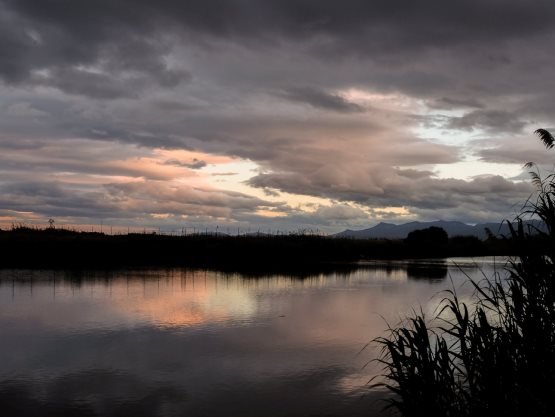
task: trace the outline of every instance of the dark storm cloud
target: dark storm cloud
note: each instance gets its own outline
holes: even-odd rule
[[[160,214],[177,222],[183,222],[183,216],[187,216],[189,221],[197,217],[206,219],[223,218],[230,220],[243,217],[245,213],[255,211],[260,208],[278,207],[283,204],[269,202],[237,192],[197,188],[188,186],[174,187],[165,187],[157,182],[108,184],[101,189],[95,187],[88,190],[75,189],[72,185],[56,182],[34,181],[29,180],[24,182],[13,181],[7,185],[0,185],[0,207],[12,214],[26,212],[31,208],[42,220],[51,217],[61,217],[75,221],[79,219],[141,219],[143,226],[152,214]]]
[[[221,40],[255,46],[294,41],[310,43],[309,51],[320,56],[336,56],[344,54],[366,55],[388,60],[394,65],[403,61],[400,52],[411,55],[430,48],[447,48],[478,43],[494,46],[497,42],[536,36],[552,31],[549,25],[538,24],[554,17],[555,9],[551,2],[505,1],[496,0],[447,3],[439,0],[422,2],[402,1],[398,2],[353,0],[348,2],[296,0],[286,1],[215,1],[197,0],[187,1],[167,0],[154,3],[144,0],[79,2],[67,0],[1,0],[2,20],[0,42],[0,73],[6,82],[22,82],[31,78],[33,70],[46,69],[58,70],[73,66],[101,65],[112,74],[116,71],[136,71],[152,75],[162,86],[172,86],[189,76],[183,69],[173,70],[163,59],[176,39],[186,42]]]
[[[502,132],[512,132],[514,135],[520,133],[526,124],[526,122],[520,119],[519,115],[511,112],[500,110],[475,110],[460,117],[451,118],[448,124],[448,127],[453,129],[470,130],[481,128],[481,129],[501,131]]]
[[[18,84],[27,83],[56,87],[68,93],[87,95],[97,98],[109,98],[132,95],[147,76],[161,87],[172,87],[191,78],[190,73],[182,68],[169,68],[163,57],[168,51],[168,43],[160,39],[153,39],[148,36],[152,31],[146,14],[134,22],[139,26],[126,25],[122,19],[123,15],[110,16],[114,8],[107,3],[89,7],[87,2],[63,2],[58,1],[36,2],[12,2],[8,0],[0,2],[3,12],[0,18],[0,75],[5,82]],[[121,14],[131,14],[130,10],[120,9]]]
[[[318,196],[329,196],[335,199],[353,201],[372,207],[401,206],[417,208],[422,210],[455,209],[462,206],[487,207],[489,211],[507,212],[512,205],[525,200],[530,194],[533,188],[527,183],[514,183],[500,176],[479,177],[470,181],[436,178],[431,175],[405,175],[403,171],[392,169],[386,170],[378,165],[357,170],[357,175],[346,174],[342,177],[323,175],[310,175],[305,172],[289,173],[261,174],[249,180],[253,186],[270,188],[288,192]],[[337,178],[343,179],[348,178],[350,182],[340,183]]]
[[[140,80],[136,79],[128,83],[118,82],[108,75],[93,73],[81,70],[64,68],[55,70],[50,77],[40,77],[34,81],[38,84],[46,84],[64,91],[70,94],[77,94],[102,99],[111,99],[121,97],[132,97],[135,95],[134,91],[131,87],[131,84],[140,83]]]
[[[106,186],[110,195],[114,197],[119,196],[139,201],[143,201],[146,205],[159,207],[153,212],[167,212],[183,214],[197,214],[203,211],[207,207],[219,209],[223,211],[240,210],[252,210],[262,206],[272,206],[273,204],[251,196],[236,192],[230,191],[213,190],[187,186],[167,188],[162,188],[156,183],[153,182],[149,183],[138,183],[110,184]],[[149,212],[144,206],[139,209]],[[178,207],[182,207],[181,211]]]
[[[196,0],[185,2],[170,0],[153,3],[143,0],[79,2],[65,0],[0,0],[3,11],[0,26],[0,76],[5,82],[19,85],[33,83],[55,87],[72,94],[88,95],[95,98],[135,97],[150,84],[169,89],[194,79],[195,71],[213,73],[217,69],[195,65],[190,58],[177,62],[168,58],[177,47],[193,48],[204,53],[227,51],[234,45],[246,46],[254,55],[239,72],[222,63],[213,63],[237,79],[227,79],[225,88],[239,84],[242,71],[251,86],[266,87],[276,82],[312,82],[310,89],[285,90],[291,98],[329,109],[353,111],[359,108],[325,90],[352,85],[369,86],[390,91],[399,90],[436,99],[455,106],[476,106],[476,94],[488,96],[541,85],[543,77],[525,83],[518,81],[528,69],[519,60],[528,61],[528,66],[544,73],[549,67],[544,58],[554,33],[550,25],[538,24],[555,16],[555,6],[546,1],[529,2],[523,0],[507,2],[496,0],[447,3],[438,0],[421,2],[353,1],[339,3],[334,1],[214,1]],[[280,56],[280,72],[287,80],[276,80],[268,55]],[[256,75],[249,73],[249,66],[255,66],[267,62],[263,72],[258,67]],[[320,64],[307,62],[310,56],[316,58]],[[504,73],[491,75],[502,67]]]
[[[306,213],[253,197],[187,186],[177,189],[163,181],[176,178],[172,169],[194,170],[196,176],[207,167],[204,154],[223,155],[249,161],[258,166],[248,183],[275,198],[281,191],[335,200],[329,209],[315,207],[312,222],[363,221],[365,214],[385,205],[406,206],[411,212],[429,218],[435,210],[444,218],[483,218],[505,212],[509,202],[527,196],[528,188],[493,175],[468,181],[434,177],[434,165],[457,163],[472,153],[486,162],[522,163],[541,158],[540,152],[522,143],[531,124],[547,123],[555,116],[553,90],[555,28],[546,23],[555,18],[555,4],[547,1],[398,1],[220,0],[162,1],[133,0],[0,0],[0,152],[0,170],[11,195],[2,202],[16,211],[31,211],[41,206],[91,216],[87,201],[101,213],[113,210],[114,215],[145,216],[149,213],[255,220],[257,210],[278,210],[287,214],[290,221],[308,222]],[[202,160],[160,159],[151,170],[130,162],[143,158],[152,150],[185,149],[203,152]],[[29,191],[30,174],[52,182],[51,193],[64,191],[57,202]],[[143,184],[113,185],[110,175],[128,176],[147,181]],[[56,182],[59,172],[81,177],[72,188]],[[460,136],[490,137],[492,142],[453,140],[448,137],[454,130]],[[96,156],[95,151],[114,154],[112,158]]]
[[[190,162],[186,163],[176,160],[169,160],[165,162],[165,164],[170,165],[178,166],[193,169],[199,169],[203,168],[207,166],[207,162],[193,158]]]
[[[480,148],[477,154],[483,161],[493,163],[502,163],[523,165],[528,162],[533,162],[545,169],[545,172],[551,172],[555,158],[552,152],[547,152],[542,142],[538,140],[533,140],[527,135],[516,135],[509,137],[493,138],[481,140],[476,143]],[[528,178],[526,172],[522,179]],[[550,128],[550,131],[555,131],[555,129]],[[530,169],[524,169],[525,172]]]
[[[0,185],[0,207],[15,212],[25,212],[31,209],[36,213],[47,218],[53,216],[76,217],[85,218],[120,217],[124,215],[122,208],[103,193],[97,190],[91,191],[84,191],[76,190],[58,183],[28,181],[24,182],[13,182],[7,185]]]
[[[289,100],[308,104],[316,108],[344,113],[352,113],[363,112],[365,108],[355,103],[351,102],[337,94],[332,94],[310,87],[292,87],[294,88],[285,89],[277,94]]]
[[[446,97],[442,97],[429,102],[428,105],[432,108],[444,109],[463,108],[482,108],[485,106],[476,99],[461,99]]]
[[[532,6],[529,1],[520,0],[508,2],[498,0],[454,2],[447,4],[439,0],[419,2],[378,0],[370,2],[361,0],[354,0],[340,3],[330,0],[315,2],[308,0],[270,0],[262,3],[255,0],[230,1],[222,0],[193,0],[186,2],[175,0],[161,0],[154,5],[148,0],[77,2],[69,0],[3,0],[7,9],[24,20],[51,24],[73,34],[81,41],[101,42],[119,32],[134,31],[140,26],[143,34],[172,25],[192,31],[219,37],[248,37],[271,34],[298,39],[323,34],[348,38],[366,32],[374,35],[378,30],[396,35],[385,41],[376,39],[374,44],[381,44],[383,49],[396,41],[407,48],[422,45],[439,45],[469,41],[502,39],[531,35],[550,29],[538,24],[553,15],[553,7],[550,1],[535,1]],[[361,44],[369,39],[358,39]]]

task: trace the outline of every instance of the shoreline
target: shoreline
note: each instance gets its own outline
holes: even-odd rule
[[[456,257],[511,256],[515,249],[509,239],[480,240],[472,237],[453,237],[444,242],[420,242],[416,245],[401,239],[355,239],[308,235],[251,236],[205,235],[172,236],[153,234],[108,235],[99,233],[77,232],[60,229],[19,229],[0,231],[0,269],[102,269],[148,267],[179,267],[202,268],[234,272],[268,272],[313,270],[358,269],[365,262],[381,260],[442,259]]]

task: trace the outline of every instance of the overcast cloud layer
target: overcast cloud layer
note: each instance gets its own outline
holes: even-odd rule
[[[169,229],[228,227],[338,231],[346,227],[368,227],[377,222],[442,219],[475,222],[512,218],[532,190],[520,167],[529,160],[551,166],[553,158],[531,134],[537,127],[551,128],[555,106],[554,2],[525,0],[416,1],[200,0],[95,0],[0,0],[0,220],[5,224],[16,222],[45,224],[50,217],[67,224],[98,224]]]

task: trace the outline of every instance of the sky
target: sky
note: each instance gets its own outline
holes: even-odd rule
[[[187,0],[0,0],[0,226],[19,224],[46,226],[51,217],[57,225],[90,228],[184,230],[337,232],[347,228],[360,229],[384,222],[455,220],[472,223],[513,219],[533,190],[523,165],[530,160],[551,169],[553,158],[533,133],[536,128],[552,128],[555,109],[555,3],[551,1],[517,0],[416,1],[412,0]]]

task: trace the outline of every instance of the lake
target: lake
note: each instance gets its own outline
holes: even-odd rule
[[[491,258],[461,259],[366,263],[359,268],[322,273],[256,276],[200,270],[172,269],[73,272],[49,271],[1,270],[0,275],[0,413],[7,416],[318,416],[381,416],[385,392],[368,389],[368,380],[381,372],[379,365],[371,361],[377,357],[379,349],[368,341],[385,334],[387,322],[395,326],[403,316],[421,307],[430,317],[442,296],[440,291],[455,287],[463,298],[470,294],[467,275],[477,280],[503,270],[504,260]]]

